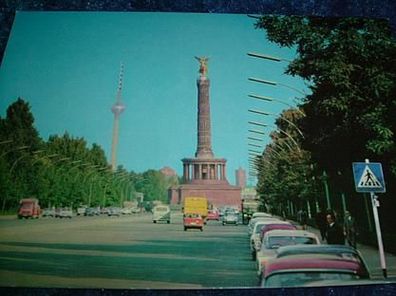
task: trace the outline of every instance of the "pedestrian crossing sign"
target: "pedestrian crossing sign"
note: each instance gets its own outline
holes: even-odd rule
[[[356,191],[359,192],[382,192],[382,193],[386,191],[385,187],[385,183],[381,163],[359,162],[353,162],[353,171]]]

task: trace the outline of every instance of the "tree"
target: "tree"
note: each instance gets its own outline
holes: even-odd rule
[[[298,56],[288,65],[286,73],[304,78],[310,85],[312,94],[307,96],[301,106],[307,116],[301,119],[299,124],[305,136],[302,146],[311,152],[313,157],[320,165],[328,170],[338,170],[350,165],[351,161],[372,157],[391,163],[391,169],[396,176],[396,147],[395,142],[396,122],[394,114],[396,114],[396,44],[385,21],[360,18],[330,19],[290,16],[265,16],[257,23],[257,27],[266,29],[269,40],[288,47],[296,47]]]
[[[293,204],[293,208],[305,208],[307,204],[316,201],[316,192],[314,184],[312,181],[312,170],[310,169],[312,162],[309,152],[301,149],[301,143],[302,138],[295,124],[301,116],[301,112],[295,109],[290,109],[282,112],[276,121],[278,129],[270,134],[272,142],[266,146],[262,156],[258,156],[258,183],[257,190],[262,200],[262,204],[268,204],[274,213],[280,214],[284,211],[290,215],[294,214],[289,204]]]

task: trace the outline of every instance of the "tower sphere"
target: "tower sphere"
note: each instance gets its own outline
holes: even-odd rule
[[[111,109],[114,114],[117,115],[121,114],[125,109],[126,108],[125,105],[120,102],[118,102],[114,104]]]

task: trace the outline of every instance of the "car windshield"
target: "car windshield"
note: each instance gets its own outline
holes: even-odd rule
[[[261,231],[265,226],[265,224],[256,224],[255,234],[256,233],[257,234],[261,233]]]
[[[300,244],[316,244],[316,240],[314,238],[310,237],[290,236],[273,236],[268,239],[268,247],[271,248],[277,248],[281,246],[293,245]]]
[[[275,287],[292,287],[303,286],[309,283],[319,281],[330,281],[335,280],[342,281],[346,281],[359,279],[359,276],[351,272],[329,271],[304,271],[300,272],[287,272],[277,273],[269,276],[262,282],[262,286],[270,288]]]
[[[164,211],[168,211],[168,208],[166,207],[159,207],[155,208],[155,211],[164,212]]]

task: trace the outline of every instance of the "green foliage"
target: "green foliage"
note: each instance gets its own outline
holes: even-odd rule
[[[265,16],[257,23],[257,27],[266,29],[269,39],[283,46],[296,47],[298,55],[288,66],[286,73],[299,76],[307,80],[311,86],[312,94],[306,97],[302,107],[307,116],[298,123],[307,139],[301,145],[311,152],[314,159],[323,167],[330,170],[335,168],[340,169],[350,165],[351,161],[368,157],[374,157],[388,162],[396,156],[395,136],[396,126],[395,118],[396,72],[396,45],[386,21],[360,18],[326,19],[309,17]]]
[[[267,145],[262,156],[258,157],[258,172],[259,170],[257,189],[263,204],[266,204],[273,213],[280,214],[284,211],[291,215],[287,202],[292,202],[295,206],[302,207],[309,201],[314,202],[316,197],[316,190],[314,182],[312,182],[313,172],[311,168],[312,161],[309,152],[302,150],[300,146],[301,136],[294,125],[302,115],[295,109],[290,109],[283,112],[276,121],[279,130],[271,133],[272,144]],[[289,138],[292,137],[293,141]]]

